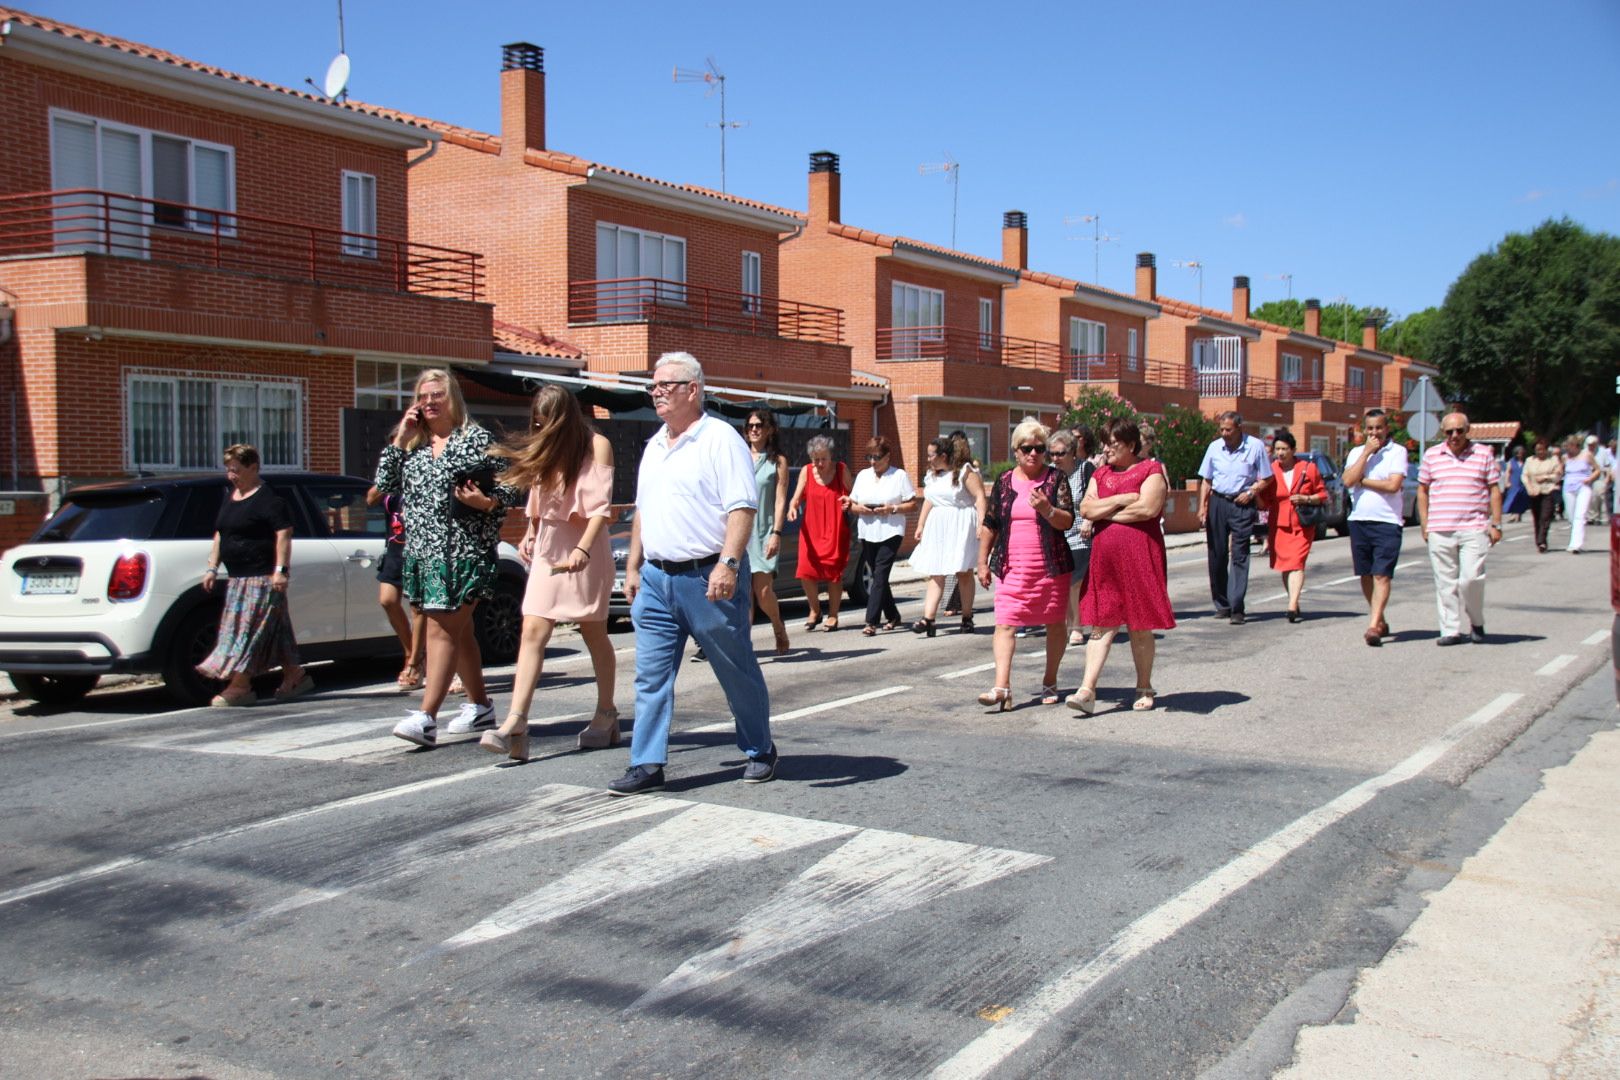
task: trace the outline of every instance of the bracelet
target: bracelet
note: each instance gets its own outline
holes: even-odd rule
[[[205,573],[212,573],[217,574],[219,568],[217,564],[206,565]]]
[[[770,535],[781,536],[783,531],[779,529],[772,529]]]
[[[586,555],[587,560],[589,560],[591,556],[589,551],[580,546],[576,546],[575,550],[580,552]]]

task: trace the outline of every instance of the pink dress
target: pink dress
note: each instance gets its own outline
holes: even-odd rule
[[[1131,630],[1169,629],[1176,626],[1167,590],[1167,572],[1164,538],[1159,519],[1137,522],[1097,522],[1092,542],[1090,567],[1080,602],[1080,623],[1101,630],[1124,625]],[[1163,471],[1159,462],[1147,459],[1121,471],[1106,466],[1096,471],[1095,480],[1098,497],[1104,498],[1125,492],[1139,492],[1148,477]]]
[[[581,542],[589,517],[609,517],[613,476],[612,468],[589,459],[566,491],[542,491],[538,486],[530,489],[527,516],[538,523],[533,557],[522,607],[524,615],[569,622],[598,622],[607,619],[614,577],[614,567],[607,528],[601,530],[591,548],[587,566],[577,573],[551,573],[551,567],[565,563],[571,551]]]
[[[994,601],[996,625],[1025,626],[1048,625],[1065,621],[1071,574],[1048,575],[1038,532],[1043,526],[1028,499],[1029,492],[1041,481],[1028,479],[1019,474],[1013,476],[1010,482],[1015,494],[1008,529],[1005,573],[996,585]]]

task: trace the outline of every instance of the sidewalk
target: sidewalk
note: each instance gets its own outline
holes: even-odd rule
[[[1566,765],[1545,771],[1542,786],[1444,887],[1429,896],[1427,906],[1378,966],[1363,971],[1343,1012],[1350,1022],[1299,1030],[1293,1065],[1274,1074],[1275,1080],[1363,1077],[1395,1078],[1486,1077],[1503,1080],[1620,1076],[1620,797],[1620,730],[1600,730]]]

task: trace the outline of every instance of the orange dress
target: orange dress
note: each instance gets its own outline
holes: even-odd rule
[[[1264,497],[1269,514],[1270,544],[1270,567],[1280,572],[1303,570],[1314,539],[1315,527],[1305,527],[1300,524],[1296,508],[1289,498],[1294,494],[1313,496],[1325,495],[1326,490],[1316,466],[1306,459],[1296,458],[1292,488],[1287,485],[1283,469],[1275,460],[1272,464],[1273,484]]]
[[[551,566],[562,564],[582,539],[590,517],[609,517],[613,476],[613,469],[588,458],[572,483],[562,492],[531,489],[526,516],[537,521],[533,560],[522,607],[523,615],[568,622],[599,622],[607,619],[614,578],[614,566],[607,528],[601,530],[591,548],[589,560],[581,572],[551,574]]]

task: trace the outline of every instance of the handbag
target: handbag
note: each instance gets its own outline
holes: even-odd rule
[[[1295,505],[1295,511],[1300,524],[1304,528],[1309,528],[1325,526],[1328,519],[1327,502]],[[1298,475],[1301,482],[1306,478],[1302,470]]]
[[[470,480],[484,495],[492,495],[495,485],[496,465],[485,457],[477,464],[461,471],[452,477],[453,487],[459,487]],[[462,519],[476,517],[485,513],[463,502],[452,494],[451,499],[451,518]]]

